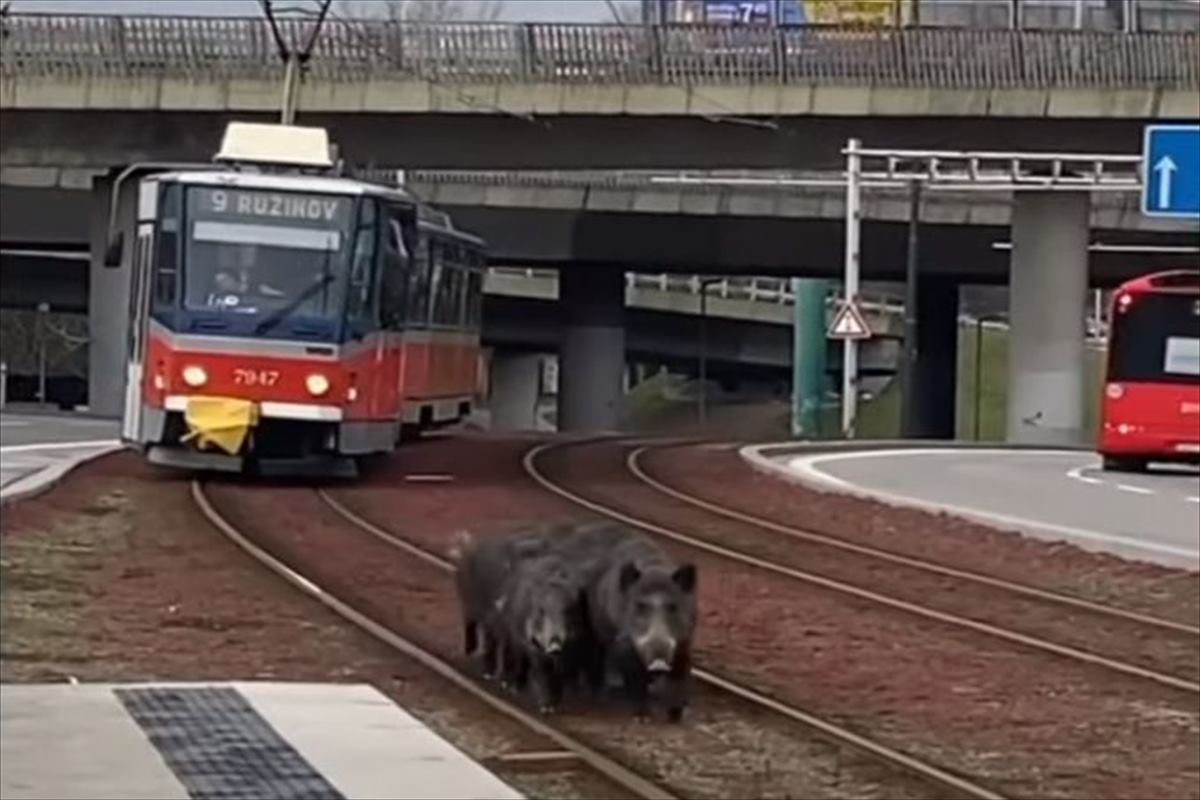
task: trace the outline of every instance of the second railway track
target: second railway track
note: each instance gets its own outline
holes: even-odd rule
[[[1194,695],[1199,693],[1196,628],[929,562],[885,552],[757,518],[675,490],[648,475],[639,460],[646,447],[624,445],[619,441],[537,445],[526,454],[523,467],[539,485],[573,504],[711,555],[898,611],[1044,653]],[[590,466],[589,489],[574,488],[571,478],[554,477],[545,461],[572,448],[588,450],[578,456]],[[1050,636],[1076,636],[1092,630],[1108,638],[1118,653],[1095,652],[1078,644],[1078,638],[1066,645]],[[1024,630],[1004,619],[1005,603],[1012,610],[1009,615],[1023,620],[1032,606],[1050,606],[1058,617],[1049,624],[1023,624]],[[985,613],[961,607],[966,586]],[[1160,649],[1153,658],[1144,653],[1148,630]],[[690,532],[701,525],[720,525],[721,535]],[[881,587],[863,585],[866,573]],[[922,591],[905,590],[904,583],[922,587]],[[938,604],[959,603],[952,611]],[[874,564],[888,567],[883,575]]]

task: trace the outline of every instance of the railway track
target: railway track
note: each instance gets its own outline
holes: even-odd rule
[[[906,570],[977,587],[1028,603],[1046,604],[1097,620],[1110,628],[1118,623],[1141,634],[1146,629],[1181,640],[1184,655],[1194,654],[1199,630],[1189,626],[917,559],[890,553],[762,519],[681,492],[648,475],[640,462],[647,448],[637,445],[622,459],[625,477],[606,475],[609,495],[619,482],[621,501],[599,500],[552,477],[541,463],[547,455],[570,448],[622,448],[621,442],[605,441],[567,444],[547,443],[528,450],[522,465],[533,480],[547,490],[577,506],[714,556],[904,613],[1141,680],[1148,681],[1193,695],[1200,693],[1200,684],[1194,679],[1056,642],[1044,637],[937,608],[929,602],[920,602],[865,587],[851,580],[828,576],[829,568],[818,572],[796,567],[807,560],[791,546],[788,558],[757,554],[768,550],[760,540],[755,546],[732,546],[683,531],[679,522],[663,522],[663,511],[657,517],[644,511],[647,503],[635,504],[636,489],[648,490],[660,500],[675,499],[690,509],[720,519],[728,530],[731,524],[761,540],[764,535],[778,539],[786,537],[809,548],[805,553],[818,553],[831,565],[830,553],[843,562],[849,559],[886,565],[891,573]],[[1139,642],[1143,637],[1135,634],[1130,641]]]
[[[850,749],[886,767],[916,779],[946,796],[987,800],[1004,800],[1004,796],[986,787],[852,731],[844,727],[697,666],[692,672],[693,678],[702,685],[801,726],[810,733],[838,746]],[[328,507],[349,524],[382,542],[430,565],[449,573],[455,569],[452,562],[420,545],[361,516],[340,502],[327,491],[318,490],[318,494]]]
[[[626,457],[627,468],[634,477],[661,493],[684,503],[714,514],[805,542],[815,544],[901,566],[914,568],[932,574],[959,579],[1059,605],[1125,621],[1130,621],[1150,627],[1200,638],[1200,626],[1170,620],[972,571],[853,542],[820,532],[782,523],[768,518],[727,507],[669,485],[651,474],[644,464],[644,457],[652,448],[637,445]],[[659,445],[653,449],[666,449],[676,445]]]
[[[266,568],[374,638],[532,733],[542,737],[560,750],[570,754],[604,779],[639,800],[674,800],[677,796],[573,736],[526,712],[512,702],[495,694],[439,656],[363,613],[253,541],[248,533],[239,529],[222,514],[206,493],[204,484],[198,480],[191,483],[191,495],[200,512],[227,538]],[[420,553],[414,548],[412,554],[443,569],[454,569],[452,564],[432,554]]]

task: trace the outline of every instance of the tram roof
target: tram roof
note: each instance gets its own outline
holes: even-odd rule
[[[159,173],[158,179],[194,185],[240,187],[348,195],[369,195],[404,199],[414,203],[421,202],[412,193],[400,187],[370,182],[344,176],[287,174],[248,172],[229,169],[178,171]]]

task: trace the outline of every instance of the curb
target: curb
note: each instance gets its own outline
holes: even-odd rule
[[[1008,446],[980,443],[957,443],[934,440],[897,442],[884,440],[809,444],[789,442],[745,446],[738,449],[739,456],[755,471],[823,494],[838,494],[871,501],[895,508],[907,508],[937,515],[947,515],[978,525],[1043,541],[1062,541],[1084,550],[1195,572],[1200,570],[1200,561],[1195,554],[1172,547],[1162,547],[1066,526],[915,498],[889,492],[868,490],[832,477],[824,478],[811,469],[807,474],[772,459],[781,457],[890,450],[900,452],[907,450],[1002,450],[1014,452],[1091,453],[1095,451],[1081,447],[1052,447],[1025,445]]]
[[[125,449],[124,445],[115,441],[113,444],[83,455],[59,461],[16,480],[0,491],[0,507],[6,507],[18,502],[31,499],[52,489],[66,477],[70,472],[79,467]]]

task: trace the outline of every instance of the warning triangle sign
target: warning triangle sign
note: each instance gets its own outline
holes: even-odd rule
[[[872,335],[870,329],[857,306],[852,303],[843,303],[836,314],[827,334],[829,338],[846,340],[853,339],[866,339]]]

